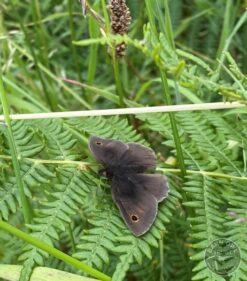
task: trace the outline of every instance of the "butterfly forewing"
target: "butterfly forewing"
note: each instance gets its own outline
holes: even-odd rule
[[[143,172],[147,170],[155,170],[156,166],[156,158],[154,153],[153,150],[142,145],[133,143],[128,143],[128,148],[125,152],[121,157],[120,162],[121,160],[121,166],[125,168],[129,171]]]
[[[97,137],[91,137],[89,143],[89,147],[95,156],[95,157],[100,163],[106,167],[110,165],[117,165],[120,161],[120,159],[124,153],[128,150],[128,146],[120,141],[114,140],[107,140]]]

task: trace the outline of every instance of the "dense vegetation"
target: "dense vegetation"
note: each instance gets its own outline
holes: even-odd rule
[[[9,120],[9,113],[28,113],[104,109],[172,104],[190,104],[226,101],[236,101],[247,104],[247,11],[247,2],[238,0],[172,1],[161,0],[127,1],[132,17],[128,33],[119,35],[111,33],[111,26],[108,1],[90,0],[84,18],[81,5],[86,1],[26,0],[3,0],[0,4],[0,17],[1,77],[0,81],[1,113],[5,115],[6,122],[0,125],[0,278],[11,280],[10,275],[15,273],[7,265],[22,265],[21,280],[28,280],[34,268],[38,265],[57,269],[84,276],[83,265],[75,262],[69,265],[62,252],[89,266],[85,271],[97,278],[104,280],[195,280],[247,280],[247,120],[245,107],[229,110],[124,115],[120,116],[24,120]],[[157,219],[148,233],[138,238],[132,235],[124,223],[110,195],[109,183],[97,174],[98,166],[88,149],[88,138],[92,135],[117,139],[127,142],[136,142],[149,146],[156,152],[158,160],[158,172],[167,176],[171,190],[167,199],[160,204]],[[221,276],[210,271],[205,262],[205,250],[211,242],[220,238],[226,238],[236,243],[241,253],[241,261],[237,270],[227,276]],[[114,48],[124,42],[127,47],[125,57],[116,58]],[[60,251],[55,259],[52,246]],[[31,236],[37,238],[39,248],[35,246]]]

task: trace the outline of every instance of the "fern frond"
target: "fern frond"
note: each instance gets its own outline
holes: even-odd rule
[[[88,213],[90,225],[92,225],[89,229],[84,231],[81,237],[81,242],[77,245],[78,251],[74,256],[81,259],[86,263],[90,265],[94,264],[97,268],[102,268],[108,264],[109,260],[109,252],[113,252],[117,258],[117,267],[114,269],[113,280],[123,280],[132,263],[136,260],[140,265],[145,256],[150,259],[152,256],[152,252],[151,248],[158,247],[158,241],[161,237],[161,233],[165,230],[165,224],[167,224],[176,207],[177,201],[180,196],[173,186],[168,198],[163,203],[159,204],[159,212],[156,220],[150,231],[142,237],[138,238],[133,236],[124,224],[116,207],[114,207],[112,199],[108,197],[102,199],[101,195],[97,194],[100,198],[96,208],[91,210],[91,214]]]
[[[137,132],[130,126],[128,124],[127,120],[123,118],[116,116],[113,117],[104,118],[102,117],[78,118],[69,121],[69,124],[74,128],[78,130],[79,132],[84,133],[91,135],[101,136],[105,138],[116,138],[120,139],[125,142],[133,141],[134,142],[138,142],[143,144],[145,142],[141,136],[137,134]]]
[[[153,258],[152,255],[152,247],[157,248],[159,245],[158,240],[162,238],[162,233],[166,232],[167,230],[165,225],[169,222],[175,209],[178,202],[178,198],[180,198],[180,196],[175,189],[173,185],[172,187],[170,181],[171,190],[169,196],[165,201],[159,204],[159,211],[155,222],[148,233],[141,237],[137,238],[130,234],[123,237],[118,237],[117,242],[118,240],[121,244],[114,249],[115,252],[120,254],[119,261],[117,265],[116,269],[112,277],[114,281],[123,280],[123,279],[130,267],[133,262],[137,262],[140,266],[141,265],[145,256],[149,259]]]
[[[241,176],[242,172],[240,169],[241,163],[234,160],[231,156],[231,150],[228,148],[226,139],[225,139],[224,135],[220,135],[215,134],[214,129],[209,122],[205,118],[205,114],[195,113],[180,113],[178,115],[180,124],[183,130],[188,134],[190,138],[194,140],[198,147],[201,147],[201,150],[208,155],[214,157],[219,163],[222,170],[227,172],[231,171],[235,175]],[[218,118],[221,119],[221,117]]]
[[[226,198],[229,202],[230,206],[228,209],[228,219],[225,225],[228,229],[226,234],[229,239],[235,242],[240,251],[241,259],[240,265],[238,269],[234,274],[234,280],[245,280],[247,273],[246,266],[247,268],[247,227],[246,229],[247,223],[247,216],[246,209],[242,207],[247,205],[247,197],[246,182],[242,182],[233,180],[230,185],[230,192],[226,194]]]
[[[193,280],[219,280],[219,277],[210,271],[204,260],[205,250],[213,240],[221,238],[234,239],[228,230],[229,219],[227,215],[227,208],[235,204],[237,209],[241,210],[240,203],[243,207],[243,199],[245,195],[242,194],[241,183],[232,186],[229,180],[218,179],[207,176],[203,176],[194,174],[186,177],[182,194],[186,193],[186,200],[183,204],[188,210],[188,219],[191,225],[190,234],[190,238],[192,246],[190,253],[192,259],[195,263]],[[233,125],[224,126],[225,122],[221,115],[214,113],[180,113],[176,115],[180,130],[181,143],[185,158],[186,166],[193,170],[217,171],[221,169],[229,175],[235,175],[242,176],[243,164],[236,160],[237,156],[228,146],[227,139],[232,139],[241,143],[241,136]],[[139,115],[138,118],[145,121],[149,129],[157,132],[168,139],[164,143],[174,151],[174,142],[171,134],[167,116],[161,114],[153,115]],[[244,276],[244,265],[246,262],[243,258],[242,266],[234,275],[237,279],[235,280],[241,280],[240,276]],[[245,242],[239,246],[241,251],[245,252]],[[234,199],[241,200],[237,203]],[[237,196],[233,195],[233,189]],[[242,227],[239,228],[243,231]]]
[[[166,231],[163,236],[159,241],[159,251],[157,250],[153,251],[152,260],[145,259],[141,265],[133,263],[130,270],[131,270],[132,274],[138,278],[138,280],[148,280],[152,281],[161,280],[191,280],[191,273],[193,262],[189,258],[188,252],[190,247],[189,238],[189,223],[186,219],[185,213],[182,209],[182,206],[178,206],[176,210],[174,210],[172,218],[166,228]]]
[[[20,157],[34,157],[38,155],[43,149],[45,145],[40,142],[32,141],[36,138],[35,133],[30,126],[28,126],[22,119],[20,122],[16,121],[13,122],[12,126],[13,134],[15,141],[16,146],[17,148],[17,152]]]
[[[31,190],[40,186],[45,183],[49,183],[51,179],[55,177],[54,173],[42,164],[38,164],[34,163],[30,164],[30,162],[25,162],[23,161],[21,165],[21,173],[24,184],[25,192],[26,196],[30,198],[32,197]],[[0,189],[0,212],[3,218],[7,220],[9,216],[10,212],[15,213],[20,203],[19,194],[16,181],[14,175],[7,175],[4,182],[3,181],[2,186]]]
[[[45,150],[44,153],[50,157],[52,156],[52,159],[61,160],[65,159],[74,160],[76,156],[75,155],[75,151],[73,154],[73,148],[76,142],[71,132],[66,128],[61,120],[45,119],[43,120],[39,120],[31,121],[27,122],[30,128],[34,128],[32,129],[37,132],[37,133],[42,140],[45,146]]]
[[[78,250],[74,256],[82,260],[89,265],[94,265],[98,268],[102,269],[104,264],[108,265],[110,260],[109,253],[115,248],[114,243],[117,237],[121,234],[120,230],[124,228],[124,226],[117,214],[116,210],[112,208],[112,206],[107,207],[103,206],[111,204],[105,200],[103,200],[103,204],[99,210],[98,206],[93,212],[88,220],[90,224],[90,228],[82,233],[80,241],[77,247]]]
[[[153,258],[158,260],[160,253],[157,249],[160,245],[160,240],[164,241],[165,253],[173,252],[173,247],[177,247],[182,251],[184,259],[174,255],[173,260],[178,260],[176,274],[170,268],[169,263],[165,263],[163,271],[160,272],[160,265],[155,265],[156,276],[160,274],[169,278],[176,276],[182,278],[184,274],[184,262],[188,262],[187,257],[191,255],[193,260],[190,265],[195,273],[193,278],[207,280],[208,276],[214,280],[215,276],[209,271],[204,260],[205,248],[215,239],[222,237],[229,238],[230,234],[228,226],[233,220],[226,215],[227,209],[237,212],[240,203],[244,194],[239,185],[235,185],[236,191],[241,192],[241,196],[234,195],[233,189],[229,189],[229,181],[198,174],[192,174],[186,177],[184,183],[182,179],[168,175],[171,191],[167,199],[159,205],[159,211],[156,221],[148,233],[138,239],[129,232],[106,189],[104,192],[101,186],[105,186],[93,172],[80,171],[75,167],[62,166],[56,169],[50,166],[45,166],[37,161],[22,161],[21,167],[26,194],[30,197],[34,195],[39,195],[39,201],[34,200],[35,212],[34,222],[29,226],[32,234],[41,240],[50,244],[59,246],[62,237],[67,225],[75,222],[83,227],[83,231],[78,232],[78,237],[75,243],[76,249],[74,256],[88,264],[107,271],[113,275],[113,280],[123,280],[127,273],[132,271],[133,264],[142,264],[144,260]],[[229,125],[224,127],[226,121],[219,114],[191,113],[178,113],[176,119],[179,126],[179,134],[187,168],[196,171],[228,171],[230,175],[238,175],[237,170],[242,171],[241,163],[236,160],[240,147],[233,153],[226,144],[229,139],[240,143],[241,137],[238,128],[233,128]],[[45,156],[51,153],[55,159],[71,159],[78,158],[79,154],[74,148],[76,142],[70,132],[70,128],[86,135],[96,135],[108,138],[116,138],[126,142],[132,141],[146,144],[147,142],[129,125],[125,119],[118,117],[96,117],[92,118],[79,118],[69,121],[65,127],[61,121],[56,120],[37,121],[33,120],[25,124],[26,136],[22,136],[18,145],[20,153],[35,144],[42,144],[42,149],[31,155]],[[167,114],[144,114],[136,116],[144,123],[143,129],[159,135],[164,140],[163,145],[170,149],[170,153],[176,155],[175,146],[169,119]],[[13,175],[5,175],[6,181],[2,188],[1,209],[2,216],[7,219],[10,212],[15,212],[17,208],[18,198]],[[22,278],[28,277],[36,264],[44,264],[44,260],[48,258],[46,253],[31,246],[26,246],[20,257],[24,262]],[[172,224],[177,229],[189,227],[180,219],[176,219],[181,215],[181,211],[186,213],[191,226],[190,233],[182,240],[178,240],[176,245],[172,241],[174,231]],[[244,268],[246,262],[243,258],[241,267],[236,276],[241,276],[245,273]],[[24,125],[15,126],[16,136]],[[68,250],[72,254],[72,244],[67,240]],[[241,251],[245,251],[245,243],[240,244]],[[182,197],[186,199],[182,207],[180,203]],[[238,240],[242,228],[235,234]],[[116,268],[110,267],[113,259]],[[196,127],[191,125],[196,119]],[[145,273],[139,270],[139,276]],[[178,191],[178,187],[185,186]],[[172,216],[174,221],[170,222]]]
[[[41,208],[38,213],[38,215],[34,220],[34,224],[29,226],[32,231],[32,235],[49,244],[53,245],[54,241],[58,241],[60,232],[65,231],[65,225],[71,222],[73,214],[74,216],[79,205],[83,204],[83,200],[89,191],[87,186],[84,182],[84,178],[82,172],[73,167],[74,168],[59,169],[57,172],[57,176],[58,182],[54,183],[52,191],[47,194],[47,201],[41,202]],[[24,248],[24,253],[20,256],[20,260],[24,260],[24,267],[22,273],[22,279],[25,276],[29,276],[34,265],[36,264],[40,265],[43,264],[43,256],[47,257],[46,253],[30,245],[29,245]]]

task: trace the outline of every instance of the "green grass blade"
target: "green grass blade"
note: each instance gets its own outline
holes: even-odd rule
[[[66,254],[43,242],[36,238],[35,238],[16,228],[7,223],[0,220],[0,228],[17,237],[36,247],[45,251],[51,255],[65,262],[84,272],[86,272],[91,275],[103,281],[110,281],[111,279],[110,277],[99,271],[89,266]]]

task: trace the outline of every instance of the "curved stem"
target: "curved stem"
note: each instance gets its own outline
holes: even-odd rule
[[[0,220],[0,228],[17,237],[38,248],[63,261],[66,263],[71,265],[78,269],[79,269],[101,280],[106,281],[110,281],[111,279],[109,276],[91,267],[64,253],[36,238],[31,236],[7,223]]]

